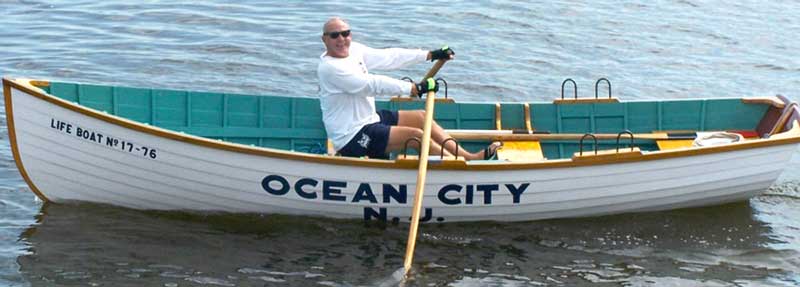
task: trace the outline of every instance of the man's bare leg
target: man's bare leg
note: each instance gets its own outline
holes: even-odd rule
[[[398,126],[411,127],[416,128],[421,130],[424,125],[425,112],[421,110],[413,110],[411,111],[403,110],[398,112]],[[454,141],[449,141],[443,145],[445,150],[451,154],[456,154],[456,150],[458,149],[458,155],[463,157],[468,160],[484,159],[484,150],[476,153],[472,153],[460,146]],[[441,146],[444,141],[450,137],[439,124],[434,121],[432,124],[431,137],[433,142]],[[494,142],[490,148],[495,149],[500,145]]]
[[[417,138],[421,139],[423,131],[418,128],[397,125],[390,128],[390,133],[386,150],[387,153],[394,151],[399,151],[405,148],[406,141],[411,138]],[[436,142],[432,140],[429,152],[429,155],[442,155],[442,146]],[[411,141],[408,146],[420,151],[420,143],[417,141]],[[444,156],[452,156],[452,153],[446,150],[444,152]]]

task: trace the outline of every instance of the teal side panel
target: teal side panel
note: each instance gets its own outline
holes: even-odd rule
[[[425,108],[425,102],[423,101],[411,101],[409,102],[399,102],[393,103],[394,106],[396,110],[424,110]]]
[[[396,108],[388,101],[377,101],[375,102],[376,110],[396,110]]]
[[[584,133],[592,131],[591,120],[592,104],[569,104],[567,105],[559,105],[561,121],[561,133]]]
[[[460,105],[460,118],[459,129],[488,129],[492,130],[495,129],[495,122],[494,117],[495,113],[495,109],[494,105],[488,104],[464,103]]]
[[[78,88],[78,100],[80,104],[90,108],[111,113],[113,112],[112,93],[113,88],[109,86],[87,85],[80,85]]]
[[[274,128],[291,128],[291,120],[290,116],[291,114],[292,102],[290,98],[268,97],[264,97],[262,101],[261,108],[262,109],[261,122],[263,127]]]
[[[41,89],[44,91],[45,91],[45,93],[53,95],[52,94],[51,90],[52,82],[50,85],[46,86],[38,87]]]
[[[258,117],[259,105],[258,98],[254,96],[238,95],[228,95],[227,98],[225,118],[226,126],[235,127],[258,127],[259,118]],[[245,143],[231,138],[229,140],[241,143]],[[258,142],[256,139],[255,143],[249,142],[245,144],[257,144]]]
[[[320,154],[327,152],[327,140],[324,128],[324,124],[322,118],[322,113],[318,99],[306,98],[294,98],[294,112],[293,117],[295,120],[291,130],[318,132],[320,134],[316,137],[312,134],[305,135],[301,133],[296,134],[290,142],[290,148],[296,151]]]
[[[114,100],[115,98],[114,108],[115,114],[121,117],[144,123],[152,123],[152,114],[151,91],[150,89],[129,88],[123,87],[118,87],[114,89]]]
[[[502,103],[501,106],[501,123],[502,129],[506,130],[517,129],[526,129],[524,114],[525,112],[524,105],[520,103]]]
[[[218,127],[223,126],[223,109],[224,107],[223,94],[200,92],[189,92],[190,105],[189,126],[214,127]]]
[[[162,90],[153,90],[153,96],[154,106],[155,108],[153,118],[155,125],[164,127],[169,126],[175,126],[184,127],[188,126],[188,113],[187,108],[188,104],[187,93],[182,91]]]
[[[628,129],[634,133],[649,133],[653,131],[660,130],[658,114],[658,102],[631,102],[625,104],[627,109],[627,123]]]
[[[459,105],[454,103],[441,103],[435,104],[434,111],[434,117],[437,123],[445,129],[457,129],[459,126],[460,115],[459,112]]]
[[[561,154],[560,152],[561,148],[561,144],[552,142],[541,142],[542,152],[544,157],[548,159],[557,159],[561,158]]]
[[[624,104],[616,103],[599,103],[593,105],[594,111],[594,133],[618,133],[623,131],[626,129],[625,122],[625,108]]]
[[[559,131],[558,122],[558,111],[556,105],[550,104],[530,104],[532,116],[532,126],[534,130],[541,131],[546,131],[554,133]]]
[[[318,100],[309,98],[293,98],[293,102],[294,110],[293,115],[295,122],[292,128],[301,128],[324,129],[324,125],[322,119],[322,115],[320,105]]]
[[[661,130],[702,130],[701,115],[703,102],[698,100],[694,100],[692,101],[686,101],[664,102],[661,103],[662,111],[662,121]]]
[[[65,83],[51,82],[50,85],[50,94],[62,99],[72,102],[78,102],[78,85],[69,83]]]
[[[705,130],[754,130],[762,118],[769,108],[769,105],[755,104],[744,104],[741,99],[720,99],[718,100],[707,100],[706,105]]]

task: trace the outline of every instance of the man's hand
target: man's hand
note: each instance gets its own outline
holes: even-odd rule
[[[427,94],[429,92],[438,92],[438,86],[433,78],[428,78],[427,80],[416,84],[415,85],[417,93],[417,96],[421,98],[422,96]]]
[[[444,46],[440,49],[438,49],[429,51],[429,57],[431,61],[435,61],[440,59],[449,60],[453,59],[455,54],[454,51],[447,46]]]

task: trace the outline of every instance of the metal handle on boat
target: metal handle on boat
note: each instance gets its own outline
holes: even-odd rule
[[[632,132],[628,130],[626,130],[619,133],[618,133],[616,141],[616,152],[619,153],[619,151],[620,139],[623,134],[628,134],[630,137],[630,147],[632,152],[634,149],[634,136]]]
[[[443,98],[447,99],[448,97],[448,89],[447,82],[442,78],[440,77],[436,79],[435,80],[437,84],[438,85],[440,81],[444,84],[445,92],[445,97]]]
[[[455,157],[458,158],[459,151],[459,147],[458,142],[455,138],[450,137],[450,138],[444,140],[441,144],[441,153],[440,158],[444,160],[444,156],[445,146],[448,141],[452,141],[456,144]]]
[[[599,99],[598,90],[599,85],[601,81],[605,81],[607,83],[608,89],[608,98],[611,99],[611,85],[610,81],[606,78],[601,78],[597,80],[595,84],[595,98],[598,99]]]
[[[562,82],[561,93],[561,98],[563,101],[564,97],[565,85],[567,82],[571,82],[573,84],[574,90],[574,98],[577,99],[577,86],[575,82],[575,81],[570,78],[568,78]]]
[[[592,134],[588,133],[581,137],[581,138],[579,142],[580,147],[580,151],[579,155],[582,156],[583,152],[583,142],[586,137],[592,137],[594,141],[593,149],[594,148],[595,155],[597,155],[597,149],[598,141],[596,136]]]
[[[420,147],[421,145],[421,140],[418,138],[414,137],[406,140],[404,144],[403,155],[404,160],[407,156],[407,152],[408,144],[410,141],[416,141]]]

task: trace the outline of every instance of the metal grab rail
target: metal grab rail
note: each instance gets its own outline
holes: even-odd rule
[[[448,141],[453,141],[456,145],[456,150],[455,155],[456,159],[458,158],[459,150],[459,146],[458,141],[454,138],[450,137],[450,138],[444,140],[441,145],[441,150],[440,159],[444,159],[444,156],[445,146]]]
[[[573,84],[574,92],[574,99],[577,99],[577,85],[574,80],[570,79],[572,78],[568,78],[562,82],[561,91],[561,98],[563,101],[564,97],[565,86],[567,82],[571,82]]]
[[[408,143],[411,141],[416,141],[420,147],[421,145],[421,141],[419,138],[415,137],[411,138],[410,138],[405,141],[403,151],[403,159],[406,159],[407,157],[407,153]]]
[[[440,82],[444,84],[444,88],[445,94],[444,98],[447,99],[448,99],[448,85],[445,79],[441,77],[434,79],[438,86]],[[402,77],[401,80],[407,81],[413,84],[416,84],[411,77]],[[422,95],[419,95],[418,98],[422,99]]]
[[[440,80],[443,84],[444,82],[445,94],[445,99],[448,99],[448,86],[446,80],[445,80],[441,77],[435,79],[436,84],[439,85]]]
[[[626,130],[619,133],[618,133],[616,141],[616,152],[619,153],[619,151],[620,139],[623,134],[628,134],[630,137],[630,147],[631,151],[634,151],[634,136],[632,132],[628,130]]]
[[[608,98],[611,99],[611,85],[610,81],[606,78],[601,78],[597,80],[595,84],[595,98],[598,99],[599,99],[598,90],[599,85],[601,81],[605,81],[607,83],[608,89]]]
[[[594,148],[595,155],[597,155],[598,151],[597,149],[598,143],[597,137],[595,135],[588,133],[582,136],[579,142],[580,150],[580,151],[579,155],[582,156],[583,154],[583,143],[584,139],[588,137],[592,137],[594,141],[593,150]]]

